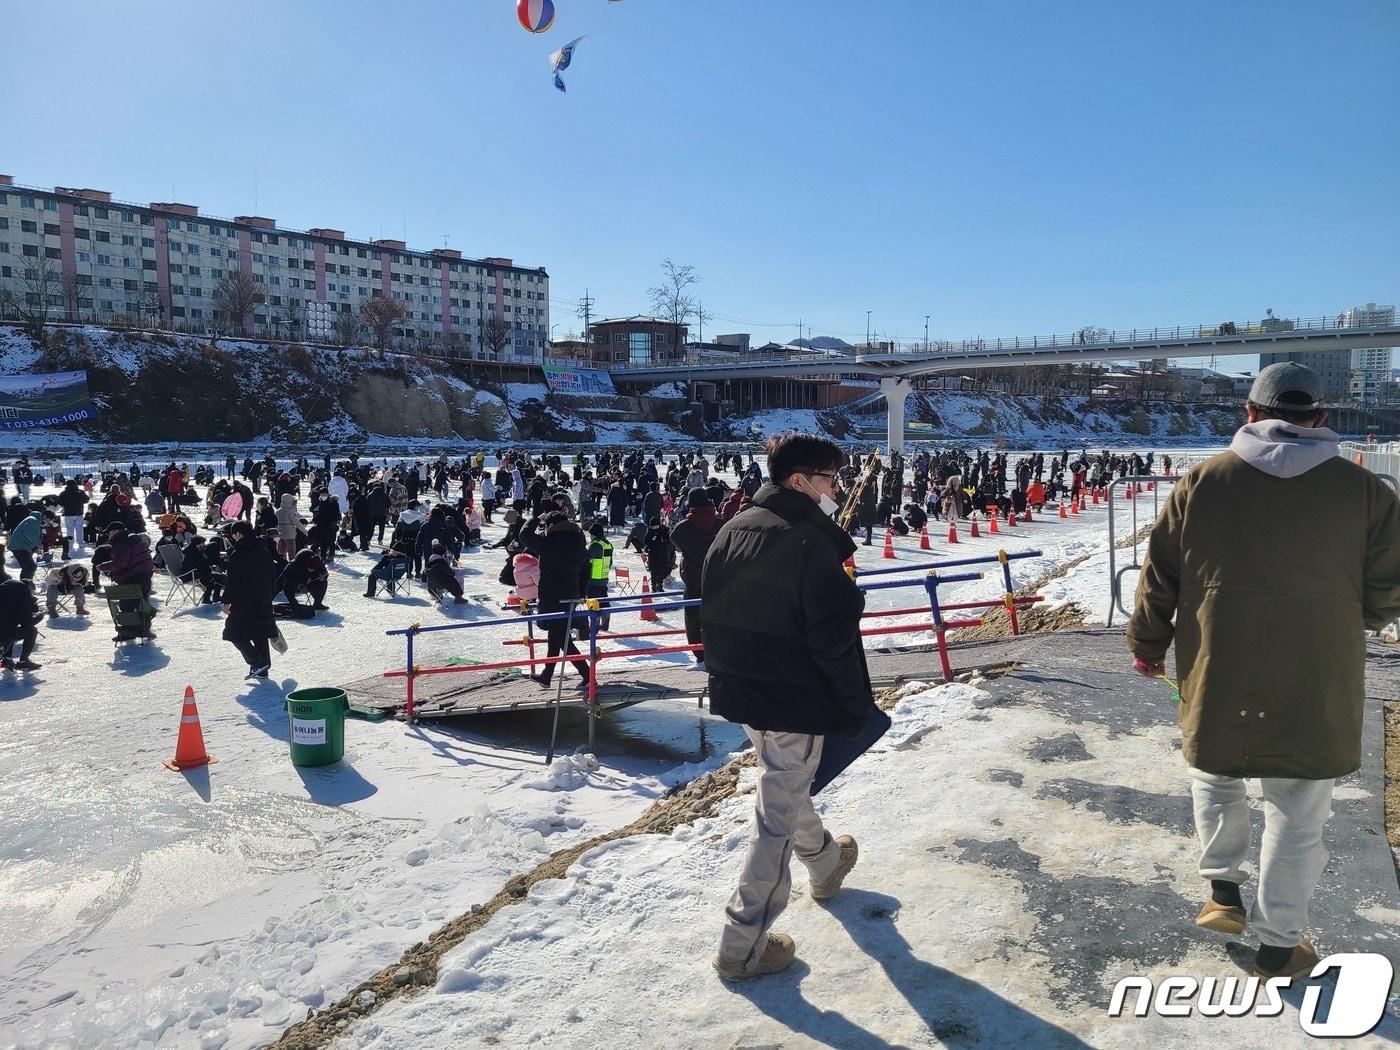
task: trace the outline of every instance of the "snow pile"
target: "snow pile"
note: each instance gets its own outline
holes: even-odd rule
[[[686,399],[685,383],[674,381],[659,384],[641,395],[643,397],[663,399]]]
[[[654,444],[693,446],[698,443],[697,439],[670,425],[652,422],[609,422],[597,421],[592,424],[597,443],[605,445]]]

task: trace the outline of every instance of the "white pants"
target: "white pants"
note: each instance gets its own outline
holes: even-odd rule
[[[70,549],[84,546],[84,516],[80,514],[75,516],[67,515],[63,518],[66,535],[70,542]]]
[[[738,887],[726,908],[726,922],[721,935],[720,954],[728,958],[744,958],[749,969],[755,967],[767,943],[767,932],[788,903],[791,882],[790,859],[793,851],[808,869],[813,882],[826,881],[840,864],[840,848],[826,831],[813,806],[810,789],[822,753],[822,736],[757,730],[745,726],[745,730],[756,749],[759,773],[756,791],[755,817],[743,870]]]
[[[1263,796],[1264,825],[1258,870],[1258,886],[1250,920],[1262,944],[1291,948],[1301,942],[1311,898],[1330,855],[1322,843],[1322,828],[1330,816],[1334,780],[1259,778]],[[1195,821],[1202,848],[1199,872],[1202,878],[1242,883],[1246,877],[1243,867],[1250,852],[1251,828],[1245,780],[1189,769]]]

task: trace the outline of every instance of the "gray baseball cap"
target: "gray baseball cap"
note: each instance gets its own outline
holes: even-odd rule
[[[1250,402],[1261,407],[1297,410],[1305,410],[1322,407],[1323,395],[1320,379],[1311,368],[1292,362],[1282,362],[1270,365],[1260,371],[1253,381],[1248,397]]]

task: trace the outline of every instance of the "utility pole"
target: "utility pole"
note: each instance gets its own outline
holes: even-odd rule
[[[591,330],[590,326],[592,309],[594,301],[586,287],[585,294],[578,302],[578,312],[584,320],[584,340],[586,350],[591,344]],[[591,361],[592,355],[590,351],[589,356]]]
[[[930,315],[925,315],[925,326],[924,351],[926,355],[929,351],[929,325]]]
[[[871,334],[870,330],[871,322],[871,310],[867,310],[867,322],[866,341],[865,346],[868,352],[870,348],[871,340]]]

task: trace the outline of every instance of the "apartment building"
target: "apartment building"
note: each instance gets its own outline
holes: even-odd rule
[[[543,353],[549,330],[549,278],[543,267],[520,267],[507,257],[466,258],[451,248],[415,251],[399,240],[355,240],[336,228],[295,230],[279,227],[272,217],[243,215],[228,219],[202,215],[194,205],[166,201],[140,205],[115,201],[108,191],[60,187],[49,190],[17,186],[10,176],[0,176],[0,303],[0,313],[15,314],[16,304],[47,310],[52,320],[134,324],[195,333],[236,330],[247,336],[329,342],[366,338],[355,330],[361,306],[376,293],[402,302],[406,316],[391,336],[395,346],[460,357],[536,357]],[[216,316],[215,290],[232,270],[249,274],[263,300],[238,322]]]
[[[1353,350],[1351,354],[1351,393],[1354,399],[1375,404],[1379,390],[1388,382],[1393,362],[1393,348],[1387,346]],[[1338,316],[1338,324],[1345,327],[1393,324],[1395,319],[1395,306],[1368,303],[1363,306],[1351,307]]]

